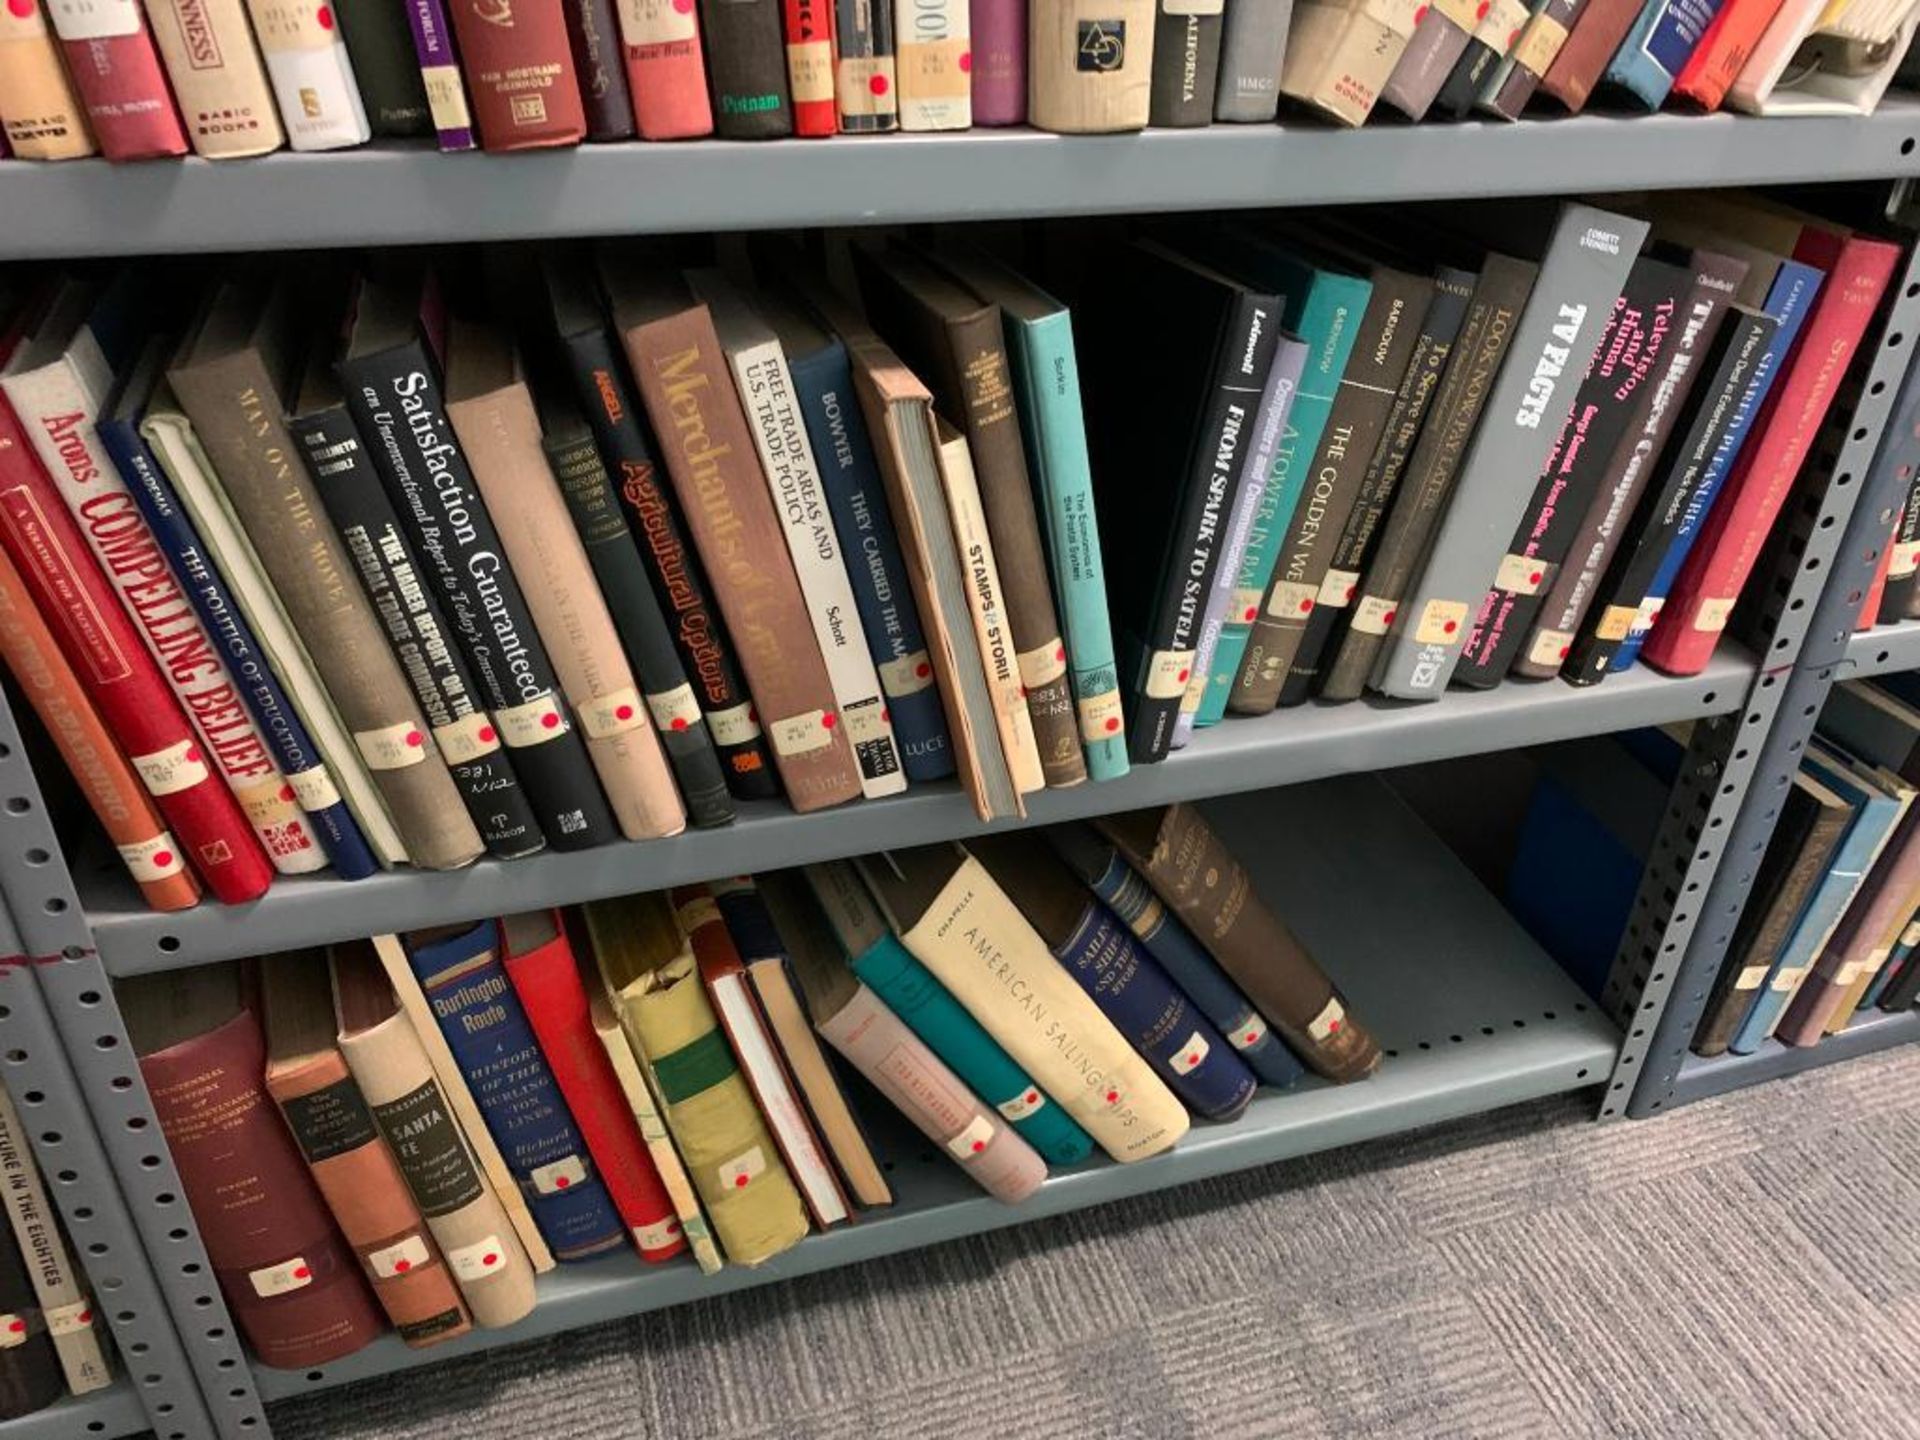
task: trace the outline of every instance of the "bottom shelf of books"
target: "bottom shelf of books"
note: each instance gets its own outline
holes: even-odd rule
[[[1751,1054],[1727,1053],[1709,1058],[1690,1053],[1682,1063],[1669,1104],[1680,1104],[1724,1094],[1756,1083],[1798,1073],[1920,1039],[1920,1010],[1910,1008],[1901,1011],[1863,1010],[1844,1029],[1826,1036],[1815,1046],[1791,1046],[1770,1038]]]
[[[109,1387],[78,1396],[68,1395],[49,1406],[0,1422],[0,1440],[97,1440],[134,1435],[149,1429],[150,1423],[131,1384],[124,1375]]]
[[[1284,1090],[1265,1089],[1229,1124],[1196,1123],[1171,1151],[1124,1165],[1100,1158],[1056,1169],[1028,1198],[1014,1205],[997,1201],[862,1087],[855,1095],[895,1202],[803,1240],[757,1269],[730,1265],[708,1276],[686,1258],[649,1266],[630,1253],[561,1266],[539,1277],[537,1305],[518,1323],[414,1350],[390,1334],[338,1361],[313,1370],[255,1369],[262,1397],[271,1400],[745,1287],[776,1281],[1603,1082],[1618,1051],[1619,1031],[1386,783],[1371,777],[1345,778],[1215,800],[1202,807],[1220,837],[1251,873],[1257,891],[1332,975],[1356,1020],[1376,1037],[1385,1058],[1372,1076],[1340,1085],[1307,1078]]]

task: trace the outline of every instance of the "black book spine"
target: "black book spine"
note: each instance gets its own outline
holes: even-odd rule
[[[1448,77],[1429,109],[1427,119],[1464,119],[1470,112],[1485,80],[1501,57],[1501,53],[1482,41],[1470,38],[1467,48]]]
[[[732,822],[735,807],[697,699],[687,677],[659,602],[651,586],[591,432],[583,425],[549,431],[542,442],[625,652],[632,665],[693,823],[706,828]]]
[[[10,1420],[47,1407],[67,1394],[62,1368],[32,1279],[12,1236],[5,1227],[0,1227],[0,1420]],[[78,1418],[70,1422],[78,1430]]]
[[[1190,468],[1173,532],[1174,542],[1143,645],[1129,737],[1129,757],[1138,763],[1155,763],[1167,756],[1182,697],[1188,686],[1201,619],[1252,440],[1253,422],[1280,337],[1280,303],[1275,296],[1240,291],[1229,308],[1213,362],[1210,390],[1190,455]]]
[[[701,0],[700,6],[717,136],[729,139],[785,138],[793,133],[781,0]]]
[[[1895,417],[1888,427],[1888,444],[1892,451],[1879,462],[1906,466],[1911,480],[1899,512],[1884,590],[1876,619],[1881,624],[1920,617],[1920,367],[1910,372],[1899,393]]]
[[[590,142],[606,142],[633,138],[635,131],[635,118],[630,96],[621,35],[612,0],[563,0],[563,11]]]
[[[629,522],[629,528],[687,676],[695,686],[706,725],[721,760],[726,782],[736,799],[775,799],[780,792],[775,767],[701,568],[661,479],[653,450],[623,362],[603,327],[562,337],[577,396]]]
[[[444,603],[444,611],[485,696],[488,709],[548,839],[557,849],[572,850],[613,842],[620,836],[517,582],[448,420],[439,383],[418,338],[387,351],[341,362],[340,380],[387,492]]]
[[[1712,477],[1711,461],[1726,431],[1744,409],[1743,397],[1754,382],[1756,369],[1778,324],[1769,316],[1735,310],[1721,328],[1702,368],[1708,379],[1693,388],[1657,470],[1660,480],[1631,516],[1560,673],[1576,685],[1597,684],[1605,678],[1669,546],[1684,523],[1699,524],[1705,518],[1697,513],[1700,487]]]
[[[1628,425],[1677,328],[1678,309],[1689,288],[1689,271],[1645,256],[1636,262],[1616,302],[1592,361],[1489,590],[1480,605],[1452,681],[1469,688],[1491,688],[1506,677],[1556,581],[1590,503],[1627,433]]]
[[[531,854],[545,848],[545,837],[494,725],[479,699],[471,675],[453,644],[353,421],[341,404],[289,418],[288,425],[327,513],[353,559],[360,579],[460,790],[463,802],[491,853],[503,859]]]
[[[1224,6],[1217,0],[1159,0],[1156,11],[1148,123],[1157,128],[1190,128],[1212,123],[1222,41]]]

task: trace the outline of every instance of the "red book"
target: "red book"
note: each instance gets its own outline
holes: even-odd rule
[[[1897,519],[1887,540],[1883,545],[1873,578],[1864,596],[1853,627],[1857,630],[1869,630],[1878,623],[1878,614],[1886,586],[1895,549],[1898,543],[1900,525]]]
[[[27,590],[112,733],[124,749],[174,836],[185,846],[211,891],[225,903],[244,903],[266,892],[275,870],[232,793],[205,760],[187,718],[98,567],[65,504],[22,431],[12,405],[0,393],[0,541],[16,564]],[[170,866],[174,856],[146,856],[151,866]],[[10,343],[0,338],[0,364]]]
[[[604,1184],[644,1259],[659,1262],[684,1252],[687,1244],[671,1199],[647,1151],[618,1078],[592,1023],[588,997],[559,910],[508,915],[500,921],[501,951],[505,969]]]
[[[695,0],[620,0],[617,11],[636,127],[642,139],[659,140],[702,137],[713,133],[714,123],[705,74],[705,61]]]
[[[464,72],[470,87],[474,116],[484,150],[499,151],[577,144],[586,137],[586,120],[561,0],[452,0],[450,7]]]
[[[1709,660],[1774,521],[1786,499],[1902,255],[1897,245],[1853,234],[1845,228],[1742,201],[1726,207],[1743,238],[1826,272],[1820,295],[1754,425],[1642,651],[1642,658],[1665,673],[1697,674]]]
[[[90,124],[107,159],[119,161],[186,154],[190,144],[161,67],[155,44],[137,0],[49,0],[48,11],[69,71],[84,104]]]
[[[832,0],[784,0],[784,22],[787,61],[795,135],[802,137],[822,137],[837,134],[838,124],[835,103],[836,60]]]
[[[1730,0],[1720,9],[1672,87],[1672,96],[1704,110],[1717,110],[1781,6],[1784,0]]]

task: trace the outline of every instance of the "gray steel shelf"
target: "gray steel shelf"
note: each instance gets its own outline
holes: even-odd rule
[[[1571,181],[1587,191],[1882,178],[1920,173],[1920,102],[1890,95],[1872,117],[1608,116],[1339,130],[1305,123],[1066,137],[1021,130],[743,143],[628,144],[519,155],[442,155],[425,146],[390,144],[349,152],[281,154],[240,162],[0,164],[0,255],[9,258],[433,242],[1357,202],[1564,191]]]
[[[984,828],[957,787],[949,783],[805,817],[773,802],[747,806],[730,828],[688,832],[673,839],[482,864],[454,873],[396,871],[348,884],[332,877],[281,878],[258,903],[233,907],[207,902],[189,911],[163,916],[146,908],[115,858],[75,862],[75,877],[102,961],[111,974],[125,975],[642,890],[977,833]],[[1701,675],[1671,680],[1641,667],[1587,690],[1556,682],[1510,683],[1488,692],[1455,692],[1429,705],[1374,701],[1340,706],[1311,705],[1264,718],[1228,721],[1198,735],[1190,746],[1159,765],[1137,767],[1124,779],[1029,797],[1029,823],[1049,823],[1159,803],[1283,785],[1329,776],[1566,739],[1732,711],[1743,703],[1755,672],[1752,658],[1730,642]]]
[[[82,1397],[69,1396],[42,1410],[0,1423],[0,1440],[110,1440],[147,1431],[151,1424],[130,1384],[123,1377],[111,1387]]]
[[[630,1256],[559,1269],[539,1279],[540,1303],[520,1324],[415,1352],[390,1336],[339,1362],[307,1373],[254,1368],[259,1393],[271,1400],[729,1291],[826,1269],[1599,1083],[1613,1062],[1620,1034],[1433,833],[1377,778],[1350,777],[1271,793],[1213,801],[1207,810],[1266,895],[1338,981],[1355,1011],[1390,1051],[1378,1075],[1351,1085],[1304,1084],[1287,1092],[1263,1092],[1240,1120],[1224,1125],[1198,1124],[1170,1154],[1125,1166],[1099,1160],[1056,1174],[1028,1202],[1009,1207],[984,1195],[951,1164],[915,1143],[888,1147],[897,1204],[825,1235],[817,1235],[765,1266],[702,1277],[690,1262],[648,1267]],[[1277,843],[1304,833],[1317,837],[1313,846]],[[1374,882],[1379,874],[1395,877],[1390,891]]]
[[[1849,679],[1920,668],[1920,621],[1904,621],[1853,634],[1847,644],[1844,661],[1836,673],[1836,679]]]
[[[1682,1064],[1668,1104],[1678,1105],[1726,1093],[1760,1082],[1799,1073],[1920,1039],[1920,1010],[1911,1009],[1900,1012],[1870,1011],[1857,1015],[1845,1030],[1826,1037],[1812,1047],[1794,1047],[1769,1038],[1758,1051],[1747,1055],[1725,1054],[1708,1059],[1690,1053]]]

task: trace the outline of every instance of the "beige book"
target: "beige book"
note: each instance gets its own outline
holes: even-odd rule
[[[1818,0],[1786,0],[1758,42],[1725,98],[1726,107],[1758,115],[1843,115],[1872,113],[1890,84],[1920,23],[1920,8],[1910,0],[1860,0],[1822,5]]]
[[[556,1265],[515,1181],[485,1123],[420,988],[397,935],[375,935],[369,942],[464,1135],[488,1184],[505,1209],[513,1229],[535,1271],[544,1272]]]
[[[454,321],[448,343],[446,409],[477,486],[495,524],[566,698],[580,719],[590,757],[624,835],[631,841],[673,835],[685,828],[686,816],[646,705],[542,446],[539,419],[515,349],[499,328]]]
[[[24,160],[64,160],[94,155],[96,147],[85,122],[83,108],[62,63],[58,46],[39,0],[22,0],[0,7],[0,127],[14,156]]]
[[[1034,0],[1030,15],[1029,122],[1039,129],[1061,133],[1095,133],[1140,130],[1148,124],[1156,7],[1152,0]]]
[[[266,154],[279,148],[285,139],[268,78],[241,0],[149,0],[145,7],[160,54],[196,154],[213,160]]]
[[[1294,12],[1279,84],[1283,93],[1348,126],[1358,126],[1366,120],[1405,49],[1424,5],[1418,0],[1299,0]]]

